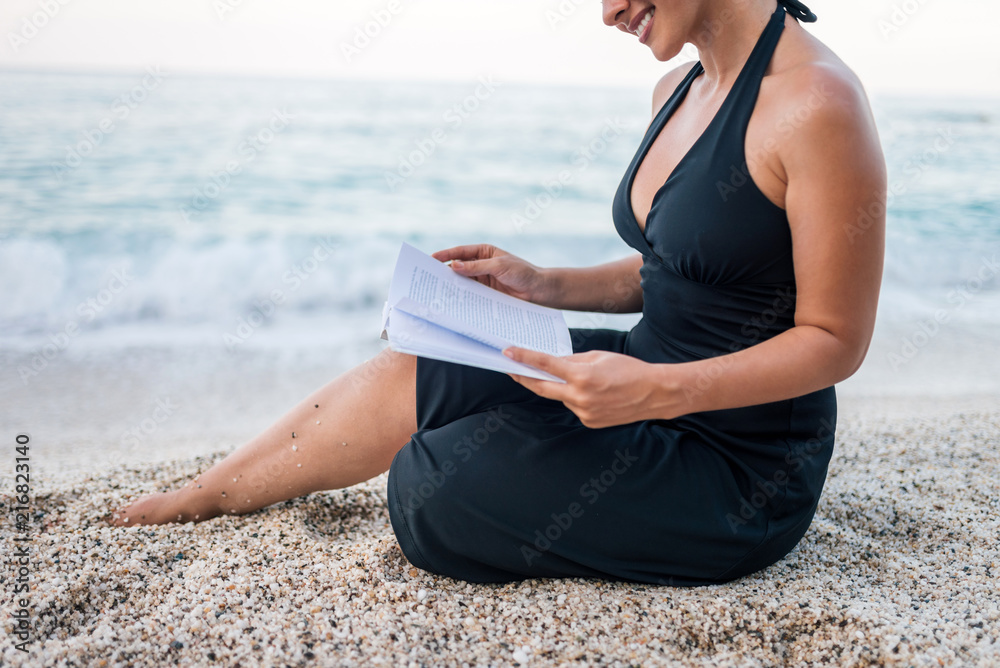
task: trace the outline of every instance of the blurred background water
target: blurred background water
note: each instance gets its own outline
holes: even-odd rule
[[[176,380],[198,377],[202,394],[249,385],[240,378],[286,378],[290,403],[303,382],[319,382],[379,351],[379,314],[400,242],[407,241],[428,252],[462,243],[490,242],[543,266],[580,266],[612,260],[632,252],[616,235],[610,216],[611,199],[649,121],[649,90],[500,84],[486,78],[465,83],[354,82],[166,76],[150,70],[132,76],[0,72],[0,317],[1,397],[42,395],[68,377],[92,377],[128,358],[135,378],[152,377],[176,365]],[[1000,387],[997,334],[1000,312],[1000,101],[874,97],[872,101],[890,171],[887,253],[878,329],[866,367],[844,387],[859,394],[996,392]],[[638,316],[568,314],[570,325],[629,328]],[[136,397],[129,385],[96,382],[98,395]],[[280,374],[280,368],[315,374],[306,381]]]

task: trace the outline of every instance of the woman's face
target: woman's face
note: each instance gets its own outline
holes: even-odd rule
[[[603,0],[603,19],[606,25],[614,27],[632,35],[651,50],[654,56],[661,61],[666,61],[676,56],[690,39],[691,27],[695,20],[700,0]]]

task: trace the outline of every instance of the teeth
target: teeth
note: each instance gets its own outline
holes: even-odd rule
[[[654,9],[650,9],[639,25],[637,27],[635,34],[640,37],[642,33],[648,24],[652,17]]]

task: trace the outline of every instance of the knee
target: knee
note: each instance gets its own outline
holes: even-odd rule
[[[479,572],[486,567],[480,564],[479,546],[468,541],[470,529],[480,524],[480,500],[471,488],[466,473],[446,459],[429,458],[421,443],[410,441],[394,460],[389,472],[389,513],[394,532],[406,558],[417,567],[442,575],[474,581],[487,581],[493,574]],[[477,533],[482,534],[486,527],[479,527]]]
[[[478,467],[441,457],[424,458],[427,452],[419,441],[412,441],[403,448],[390,469],[389,484],[394,488],[390,495],[390,516],[395,535],[406,558],[415,566],[442,575],[472,582],[503,582],[522,578],[503,564],[521,559],[516,543],[493,518],[504,518],[504,506],[508,505],[491,478],[489,466]]]
[[[426,452],[420,452],[421,445],[411,440],[395,457],[389,470],[389,483],[394,486],[400,508],[407,514],[426,517],[448,512],[446,506],[452,503],[456,494],[458,467],[452,460],[446,459],[435,462]]]

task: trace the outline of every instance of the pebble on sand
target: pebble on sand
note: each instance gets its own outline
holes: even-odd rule
[[[310,665],[310,656],[334,665],[688,665],[1000,665],[1000,613],[995,580],[1000,568],[1000,515],[995,487],[1000,474],[1000,403],[976,413],[963,404],[931,403],[919,413],[894,414],[876,400],[842,407],[833,462],[816,517],[800,544],[773,567],[733,582],[698,589],[574,578],[477,585],[421,571],[407,562],[392,531],[386,501],[387,474],[343,490],[315,493],[240,516],[234,508],[210,521],[160,526],[110,526],[106,509],[156,489],[181,487],[193,472],[221,461],[231,449],[189,459],[39,476],[32,499],[33,619],[37,633],[25,656],[9,642],[0,647],[0,665],[200,665],[209,659],[220,665]],[[0,542],[8,544],[20,532],[13,522],[0,523]]]

